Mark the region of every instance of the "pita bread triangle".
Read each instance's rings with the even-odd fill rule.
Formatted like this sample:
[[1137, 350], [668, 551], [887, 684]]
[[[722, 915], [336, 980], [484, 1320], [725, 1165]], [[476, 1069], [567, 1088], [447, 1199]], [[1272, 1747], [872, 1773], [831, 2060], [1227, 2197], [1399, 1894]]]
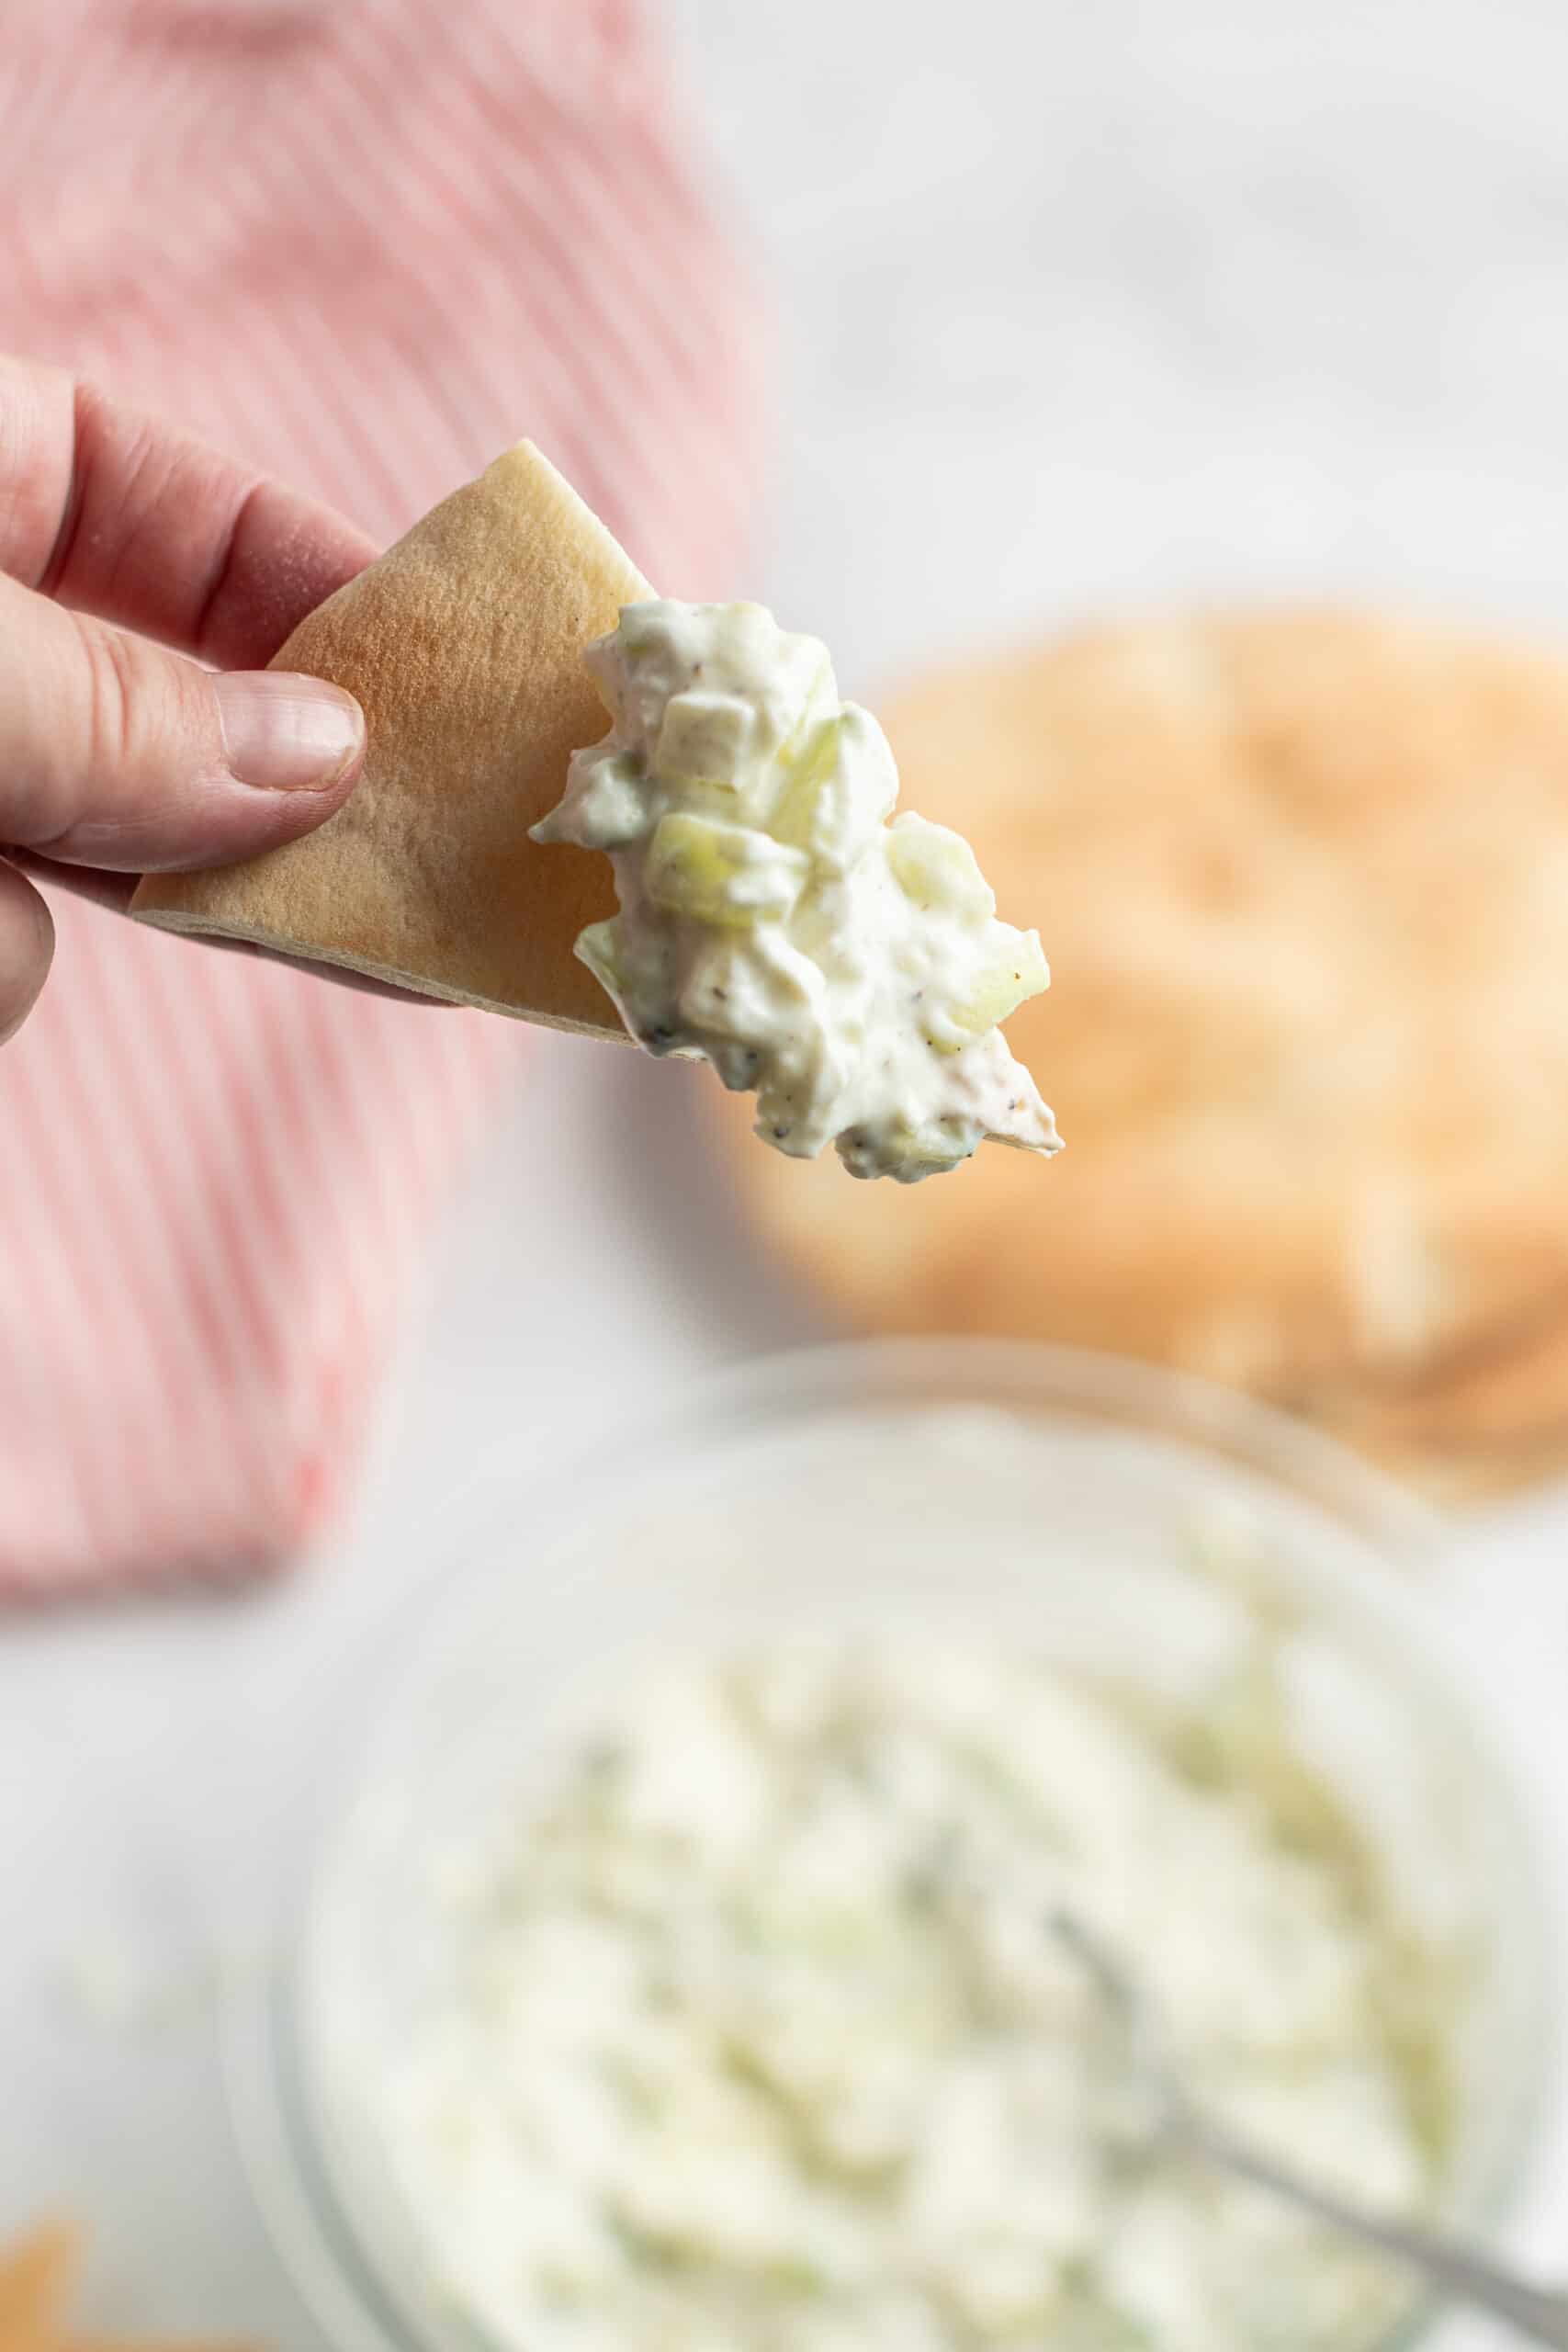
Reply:
[[525, 440], [425, 516], [396, 546], [299, 624], [270, 666], [322, 676], [354, 692], [366, 710], [369, 738], [363, 777], [345, 805], [312, 834], [240, 865], [192, 874], [143, 876], [131, 901], [135, 917], [167, 930], [248, 941], [288, 956], [344, 967], [422, 993], [604, 1037], [625, 1037], [617, 1014], [572, 947], [582, 926], [615, 912], [614, 883], [604, 858], [571, 846], [533, 844], [527, 829], [560, 798], [571, 752], [602, 738], [609, 722], [581, 656], [585, 644], [615, 627], [621, 606], [654, 594], [605, 528], [538, 451]]

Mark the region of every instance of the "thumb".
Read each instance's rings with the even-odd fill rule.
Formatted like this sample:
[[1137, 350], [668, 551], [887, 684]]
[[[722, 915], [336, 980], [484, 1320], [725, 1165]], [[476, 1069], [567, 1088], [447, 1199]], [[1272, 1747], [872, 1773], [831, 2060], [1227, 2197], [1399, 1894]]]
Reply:
[[364, 752], [364, 720], [355, 699], [335, 686], [295, 673], [265, 671], [214, 674], [160, 648], [79, 616], [0, 577], [0, 846], [32, 849], [59, 861], [129, 872], [204, 865], [253, 854], [307, 831], [333, 812], [352, 787]]

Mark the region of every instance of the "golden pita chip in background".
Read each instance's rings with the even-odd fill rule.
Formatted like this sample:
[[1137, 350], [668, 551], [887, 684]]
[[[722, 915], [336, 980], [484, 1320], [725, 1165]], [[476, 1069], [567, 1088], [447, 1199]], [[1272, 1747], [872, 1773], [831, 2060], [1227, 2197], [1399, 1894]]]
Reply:
[[13, 2245], [0, 2248], [0, 2352], [243, 2352], [235, 2345], [174, 2346], [148, 2340], [108, 2339], [66, 2334], [62, 2312], [80, 2256], [80, 2233], [71, 2222], [57, 2219], [40, 2222]]
[[53, 2340], [53, 2320], [77, 2256], [77, 2233], [69, 2223], [56, 2220], [39, 2224], [15, 2245], [0, 2250], [0, 2352], [39, 2352]]
[[604, 1037], [625, 1036], [615, 1009], [572, 948], [582, 927], [615, 912], [614, 883], [605, 859], [570, 846], [533, 844], [527, 829], [559, 799], [572, 752], [603, 737], [607, 718], [581, 656], [586, 643], [615, 628], [621, 606], [654, 594], [602, 524], [536, 448], [525, 440], [428, 514], [384, 556], [300, 623], [270, 666], [321, 676], [353, 692], [366, 711], [369, 737], [363, 777], [346, 804], [313, 833], [235, 866], [142, 878], [130, 910], [159, 928], [249, 942], [283, 955], [336, 965], [425, 994]]
[[769, 1247], [812, 1281], [851, 1328], [886, 1333], [969, 1332], [1053, 1340], [1146, 1359], [1240, 1386], [1337, 1434], [1440, 1498], [1487, 1494], [1568, 1465], [1568, 660], [1562, 647], [1364, 612], [1269, 610], [1157, 617], [1073, 630], [1022, 651], [934, 673], [882, 707], [910, 808], [959, 830], [1038, 919], [1055, 983], [1009, 1022], [1011, 1048], [1041, 1075], [1068, 1145], [1043, 1189], [1019, 1154], [984, 1153], [959, 1183], [873, 1188], [755, 1149], [746, 1106], [714, 1104], [736, 1147], [731, 1181]]

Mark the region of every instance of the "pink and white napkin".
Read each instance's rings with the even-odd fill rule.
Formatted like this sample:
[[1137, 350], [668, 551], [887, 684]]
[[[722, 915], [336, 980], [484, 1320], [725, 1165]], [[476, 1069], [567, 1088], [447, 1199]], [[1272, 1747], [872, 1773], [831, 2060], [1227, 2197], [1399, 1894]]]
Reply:
[[[759, 377], [751, 288], [687, 170], [692, 141], [632, 0], [69, 0], [47, 10], [8, 9], [0, 56], [0, 346], [73, 367], [330, 501], [387, 540], [522, 433], [536, 440], [603, 514], [644, 571], [676, 594], [731, 591], [752, 500]], [[412, 1261], [502, 1075], [527, 1047], [527, 1032], [487, 1016], [410, 1009], [143, 930], [57, 895], [56, 970], [37, 1014], [0, 1057], [0, 1594], [41, 1593], [247, 1575], [289, 1557], [341, 1491]]]

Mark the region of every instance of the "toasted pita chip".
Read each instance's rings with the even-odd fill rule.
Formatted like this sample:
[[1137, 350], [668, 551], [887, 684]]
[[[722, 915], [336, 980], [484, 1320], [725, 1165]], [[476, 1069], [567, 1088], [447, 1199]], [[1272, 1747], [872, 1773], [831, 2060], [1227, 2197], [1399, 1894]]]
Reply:
[[228, 2340], [177, 2346], [162, 2339], [130, 2339], [67, 2335], [61, 2313], [80, 2256], [80, 2235], [71, 2223], [59, 2220], [41, 2222], [12, 2247], [0, 2248], [0, 2352], [244, 2352], [244, 2347]]
[[1495, 1492], [1568, 1464], [1568, 1023], [1560, 977], [1568, 883], [1568, 652], [1561, 646], [1366, 613], [1287, 610], [1166, 616], [1076, 630], [1021, 652], [936, 673], [880, 707], [912, 808], [959, 830], [1038, 919], [1056, 983], [1009, 1023], [1012, 1048], [1043, 1077], [1068, 1141], [1044, 1197], [1018, 1154], [982, 1154], [960, 1183], [876, 1190], [757, 1150], [731, 1097], [712, 1104], [736, 1139], [733, 1182], [773, 1248], [816, 1279], [843, 1321], [879, 1332], [958, 1331], [1045, 1339], [1141, 1357], [1233, 1383], [1333, 1430], [1443, 1500]]
[[78, 2233], [62, 2220], [40, 2222], [17, 2244], [0, 2250], [0, 2352], [30, 2352], [51, 2340], [55, 2314], [78, 2254]]
[[588, 641], [615, 627], [620, 607], [653, 593], [592, 513], [532, 445], [523, 441], [425, 517], [383, 557], [299, 625], [270, 666], [322, 676], [355, 693], [367, 715], [368, 746], [364, 776], [345, 805], [314, 833], [243, 864], [195, 874], [144, 876], [132, 900], [132, 914], [166, 930], [246, 941], [287, 956], [340, 966], [422, 993], [604, 1037], [626, 1034], [602, 988], [571, 952], [582, 926], [615, 912], [609, 864], [588, 851], [531, 843], [527, 828], [559, 799], [571, 752], [603, 736], [606, 717], [581, 655]]

